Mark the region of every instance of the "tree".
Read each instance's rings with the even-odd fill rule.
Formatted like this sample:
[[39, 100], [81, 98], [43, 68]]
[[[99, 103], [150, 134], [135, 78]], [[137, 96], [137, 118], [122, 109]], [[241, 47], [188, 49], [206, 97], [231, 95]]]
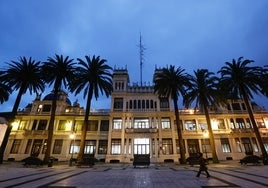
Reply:
[[99, 98], [99, 92], [106, 95], [106, 97], [110, 96], [112, 91], [112, 75], [109, 71], [113, 69], [106, 64], [106, 59], [100, 59], [99, 55], [98, 57], [93, 56], [92, 59], [88, 56], [85, 56], [86, 61], [79, 58], [77, 59], [80, 66], [76, 68], [75, 75], [75, 79], [72, 80], [70, 87], [70, 91], [75, 93], [76, 96], [79, 93], [84, 89], [84, 93], [83, 97], [87, 99], [86, 110], [82, 129], [80, 146], [80, 150], [78, 156], [78, 161], [82, 161], [84, 152], [86, 135], [87, 131], [89, 116], [91, 105], [91, 103], [93, 96], [97, 99]]
[[[42, 78], [41, 69], [41, 64], [39, 61], [37, 62], [30, 57], [27, 61], [27, 57], [20, 57], [19, 61], [11, 61], [11, 63], [7, 63], [8, 67], [5, 71], [1, 72], [0, 81], [1, 79], [1, 96], [4, 100], [8, 100], [8, 94], [11, 93], [10, 87], [13, 90], [19, 90], [12, 110], [11, 114], [8, 115], [8, 121], [10, 122], [14, 121], [23, 93], [24, 95], [29, 89], [30, 95], [33, 92], [37, 93], [39, 91], [44, 91], [44, 82]], [[0, 149], [0, 164], [3, 160], [3, 153], [6, 147], [7, 141], [9, 137], [12, 127], [9, 125], [4, 138], [2, 145]]]
[[268, 65], [267, 65], [262, 69], [262, 73], [260, 77], [261, 79], [261, 92], [264, 96], [268, 97]]
[[249, 116], [251, 122], [257, 139], [265, 162], [267, 159], [267, 154], [255, 120], [252, 107], [250, 101], [253, 97], [253, 93], [258, 94], [261, 90], [261, 80], [260, 80], [262, 72], [262, 68], [257, 66], [250, 66], [249, 64], [255, 61], [251, 60], [243, 60], [243, 57], [239, 57], [237, 61], [234, 59], [230, 62], [225, 62], [226, 65], [221, 68], [219, 72], [221, 75], [221, 85], [224, 85], [226, 90], [230, 92], [233, 95], [242, 98], [245, 103]]
[[68, 84], [70, 81], [74, 76], [73, 72], [75, 71], [73, 60], [74, 59], [69, 59], [69, 56], [63, 57], [63, 55], [58, 55], [56, 54], [54, 58], [50, 57], [49, 56], [46, 63], [45, 61], [42, 67], [42, 73], [44, 77], [45, 82], [49, 84], [51, 86], [54, 82], [53, 89], [53, 98], [52, 102], [50, 119], [48, 127], [47, 149], [45, 153], [44, 162], [47, 163], [49, 162], [52, 144], [53, 132], [54, 128], [55, 114], [56, 116], [57, 101], [58, 95], [62, 88], [61, 87], [63, 86], [68, 87]]
[[5, 81], [6, 80], [1, 79], [3, 78], [1, 77], [4, 72], [0, 72], [0, 102], [1, 104], [8, 100], [10, 95], [12, 92], [11, 87], [9, 87]]
[[191, 85], [190, 90], [188, 90], [187, 94], [184, 98], [184, 104], [188, 107], [189, 107], [191, 103], [195, 101], [197, 106], [205, 113], [208, 129], [209, 134], [209, 138], [211, 146], [213, 163], [218, 163], [219, 161], [217, 156], [216, 151], [214, 136], [212, 129], [210, 117], [208, 109], [208, 107], [216, 103], [219, 103], [220, 95], [218, 91], [218, 83], [219, 79], [215, 76], [214, 77], [214, 73], [210, 72], [206, 69], [199, 69], [196, 71], [194, 71], [194, 76], [191, 76]]
[[173, 100], [175, 115], [177, 127], [178, 138], [180, 150], [180, 154], [181, 158], [180, 160], [181, 164], [185, 164], [186, 162], [185, 153], [185, 149], [182, 136], [182, 125], [179, 117], [178, 98], [180, 94], [183, 96], [186, 94], [186, 90], [190, 85], [189, 79], [189, 75], [185, 73], [185, 70], [180, 67], [179, 66], [176, 70], [174, 65], [170, 65], [170, 67], [161, 69], [155, 73], [154, 80], [154, 92], [158, 94], [159, 97], [171, 98]]
[[11, 61], [11, 63], [7, 63], [8, 67], [6, 71], [3, 72], [1, 76], [1, 80], [3, 80], [3, 82], [8, 84], [13, 90], [19, 90], [12, 110], [12, 114], [15, 116], [17, 112], [23, 93], [24, 95], [28, 89], [31, 95], [34, 91], [34, 93], [38, 93], [38, 91], [44, 91], [44, 82], [42, 78], [41, 69], [41, 62], [39, 61], [37, 62], [30, 57], [27, 61], [27, 57], [20, 57], [19, 61]]

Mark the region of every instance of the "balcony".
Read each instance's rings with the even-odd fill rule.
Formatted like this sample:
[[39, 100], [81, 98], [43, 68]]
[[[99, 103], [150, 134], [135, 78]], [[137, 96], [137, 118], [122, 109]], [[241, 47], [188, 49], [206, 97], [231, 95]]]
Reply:
[[126, 128], [125, 131], [127, 133], [157, 133], [158, 129], [157, 131], [157, 128]]
[[24, 130], [24, 133], [22, 134], [27, 135], [47, 135], [48, 131], [46, 130]]

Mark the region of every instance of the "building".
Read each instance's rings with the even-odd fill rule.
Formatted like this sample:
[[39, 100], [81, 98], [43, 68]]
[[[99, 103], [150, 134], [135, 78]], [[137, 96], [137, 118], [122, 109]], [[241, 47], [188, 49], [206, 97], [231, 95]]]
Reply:
[[[177, 130], [174, 113], [171, 99], [160, 98], [154, 93], [153, 86], [149, 85], [130, 84], [129, 75], [127, 69], [116, 69], [113, 73], [113, 86], [114, 90], [111, 97], [111, 108], [108, 110], [95, 110], [90, 113], [85, 150], [84, 152], [88, 154], [92, 154], [101, 161], [109, 163], [112, 162], [118, 162], [131, 163], [133, 159], [133, 154], [150, 154], [151, 162], [162, 162], [171, 161], [178, 162], [180, 157]], [[243, 101], [238, 100], [236, 101], [229, 101], [229, 105], [210, 109], [210, 114], [213, 132], [215, 138], [216, 150], [219, 160], [238, 159], [244, 157], [248, 153], [252, 153], [260, 156], [261, 154], [250, 120]], [[20, 160], [31, 155], [36, 156], [42, 159], [46, 149], [47, 129], [50, 116], [51, 104], [53, 95], [49, 94], [41, 100], [41, 96], [37, 96], [33, 102], [17, 114], [16, 119], [12, 124], [12, 130], [10, 136], [4, 155], [4, 160]], [[72, 157], [76, 157], [79, 150], [82, 122], [83, 123], [85, 111], [77, 102], [72, 105], [65, 92], [61, 92], [58, 97], [52, 149], [51, 155], [57, 158], [61, 161], [67, 161]], [[196, 109], [180, 109], [180, 120], [183, 126], [183, 138], [186, 150], [186, 157], [194, 155], [198, 152], [203, 152], [207, 158], [211, 158], [211, 151], [207, 126], [204, 113]], [[268, 150], [268, 113], [263, 109], [252, 103], [256, 122], [257, 122], [266, 150]]]

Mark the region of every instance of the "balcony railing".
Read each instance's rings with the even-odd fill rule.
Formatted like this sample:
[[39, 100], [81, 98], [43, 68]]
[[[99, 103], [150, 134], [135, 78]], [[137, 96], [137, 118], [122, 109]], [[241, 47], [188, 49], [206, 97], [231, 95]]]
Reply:
[[126, 128], [125, 131], [127, 133], [155, 133], [159, 130], [156, 128]]

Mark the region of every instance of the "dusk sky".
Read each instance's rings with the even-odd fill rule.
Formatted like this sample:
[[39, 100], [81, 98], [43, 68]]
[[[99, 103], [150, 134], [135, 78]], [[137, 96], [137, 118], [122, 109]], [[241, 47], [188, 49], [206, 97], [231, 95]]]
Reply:
[[[56, 54], [61, 54], [75, 59], [79, 57], [84, 59], [85, 55], [96, 55], [106, 60], [111, 67], [123, 68], [127, 67], [130, 75], [130, 82], [140, 82], [139, 53], [139, 38], [141, 32], [143, 44], [146, 49], [144, 53], [143, 78], [144, 82], [152, 84], [152, 78], [155, 67], [165, 67], [169, 65], [181, 66], [188, 74], [193, 74], [193, 70], [200, 68], [206, 68], [215, 73], [227, 62], [242, 56], [246, 59], [251, 59], [255, 61], [251, 66], [261, 66], [268, 65], [268, 0], [262, 0], [183, 0], [84, 0], [48, 0], [44, 1], [30, 0], [1, 0], [0, 5], [0, 68], [5, 67], [5, 62], [16, 61], [22, 56], [31, 57], [37, 61], [46, 61], [48, 57], [52, 57]], [[110, 99], [102, 97], [92, 103], [92, 108], [110, 108]], [[0, 111], [11, 111], [17, 92], [13, 92], [8, 101], [0, 105]], [[23, 108], [34, 100], [35, 95], [24, 94], [19, 108]], [[69, 97], [73, 103], [77, 98], [81, 106], [85, 106], [85, 101], [80, 94], [75, 96], [69, 92]], [[268, 109], [268, 99], [263, 97], [256, 97], [256, 103]], [[48, 89], [42, 94], [42, 98], [52, 90]]]

